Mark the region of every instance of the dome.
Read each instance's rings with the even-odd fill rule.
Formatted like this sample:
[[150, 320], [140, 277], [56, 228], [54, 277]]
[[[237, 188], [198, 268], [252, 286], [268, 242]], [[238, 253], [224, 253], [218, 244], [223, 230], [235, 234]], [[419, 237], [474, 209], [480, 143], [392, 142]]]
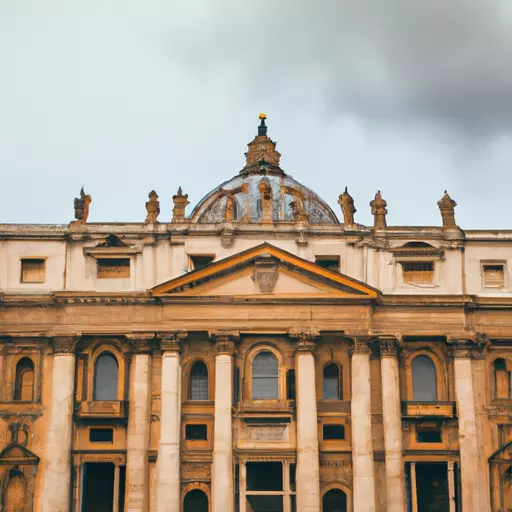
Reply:
[[338, 219], [330, 207], [315, 193], [286, 174], [279, 166], [281, 156], [276, 149], [276, 143], [267, 136], [267, 128], [265, 124], [265, 115], [260, 115], [261, 122], [258, 128], [258, 135], [248, 145], [245, 167], [234, 177], [218, 186], [204, 197], [196, 206], [191, 215], [191, 221], [198, 223], [247, 222], [255, 223], [298, 222], [308, 222], [312, 224], [339, 224]]

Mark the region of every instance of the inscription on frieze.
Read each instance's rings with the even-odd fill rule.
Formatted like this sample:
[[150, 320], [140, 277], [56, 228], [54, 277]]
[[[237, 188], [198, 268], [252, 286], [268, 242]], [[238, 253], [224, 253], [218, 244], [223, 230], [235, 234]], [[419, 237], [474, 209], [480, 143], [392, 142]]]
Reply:
[[256, 425], [249, 427], [251, 441], [262, 441], [285, 442], [289, 442], [289, 430], [288, 425], [274, 425], [270, 426], [262, 425]]

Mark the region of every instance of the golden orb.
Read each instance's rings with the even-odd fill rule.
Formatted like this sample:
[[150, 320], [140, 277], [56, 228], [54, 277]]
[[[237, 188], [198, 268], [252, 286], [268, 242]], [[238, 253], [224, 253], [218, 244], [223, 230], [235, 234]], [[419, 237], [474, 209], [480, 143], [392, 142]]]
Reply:
[[267, 118], [267, 115], [264, 113], [260, 113], [259, 115], [259, 119], [262, 119], [263, 120]]

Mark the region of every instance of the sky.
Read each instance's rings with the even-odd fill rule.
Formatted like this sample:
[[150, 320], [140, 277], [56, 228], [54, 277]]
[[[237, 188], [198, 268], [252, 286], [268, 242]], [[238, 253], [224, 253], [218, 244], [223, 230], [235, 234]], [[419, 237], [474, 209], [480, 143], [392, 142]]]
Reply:
[[205, 194], [240, 171], [244, 164], [244, 153], [256, 132], [259, 111], [267, 114], [268, 135], [278, 143], [283, 170], [319, 194], [342, 218], [337, 200], [346, 185], [356, 203], [356, 222], [372, 225], [369, 203], [379, 189], [388, 204], [388, 225], [441, 225], [437, 203], [446, 189], [457, 202], [456, 220], [463, 229], [512, 229], [512, 2], [508, 0], [387, 0], [252, 0], [143, 0], [0, 0], [0, 223], [67, 223], [74, 218], [73, 201], [83, 186], [92, 197], [89, 222], [143, 222], [148, 192], [154, 188], [160, 196], [162, 222], [172, 217], [172, 197], [180, 185], [190, 198], [188, 213]]

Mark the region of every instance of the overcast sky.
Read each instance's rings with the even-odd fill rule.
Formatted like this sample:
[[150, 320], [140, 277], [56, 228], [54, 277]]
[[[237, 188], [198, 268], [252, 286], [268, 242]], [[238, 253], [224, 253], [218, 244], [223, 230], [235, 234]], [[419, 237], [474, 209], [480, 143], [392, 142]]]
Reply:
[[278, 142], [283, 170], [321, 195], [341, 217], [337, 198], [346, 185], [356, 201], [356, 222], [372, 224], [369, 202], [379, 188], [388, 203], [389, 225], [440, 225], [437, 203], [446, 188], [457, 202], [456, 219], [464, 229], [512, 228], [512, 0], [347, 1], [339, 0], [206, 0], [202, 1], [146, 0], [0, 0], [0, 222], [67, 223], [73, 219], [73, 201], [82, 186], [93, 196], [89, 221], [143, 221], [148, 191], [155, 189], [161, 197], [161, 222], [171, 218], [172, 196], [180, 184], [191, 200], [189, 211], [210, 190], [242, 169], [247, 144], [255, 135], [260, 110], [268, 114], [269, 135]]

